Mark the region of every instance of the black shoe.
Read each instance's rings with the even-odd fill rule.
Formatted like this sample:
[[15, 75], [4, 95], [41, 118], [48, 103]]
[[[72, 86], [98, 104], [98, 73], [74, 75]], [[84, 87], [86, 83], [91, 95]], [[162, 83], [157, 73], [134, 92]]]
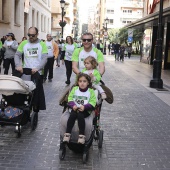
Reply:
[[68, 86], [70, 83], [70, 81], [65, 81], [65, 82]]
[[48, 82], [52, 82], [52, 79], [49, 79]]

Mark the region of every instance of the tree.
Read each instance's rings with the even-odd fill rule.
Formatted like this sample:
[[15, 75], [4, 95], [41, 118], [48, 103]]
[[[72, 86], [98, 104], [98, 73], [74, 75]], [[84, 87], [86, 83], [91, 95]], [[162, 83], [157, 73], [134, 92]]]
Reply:
[[119, 40], [118, 35], [119, 29], [110, 29], [108, 32], [108, 40], [112, 43], [119, 43]]

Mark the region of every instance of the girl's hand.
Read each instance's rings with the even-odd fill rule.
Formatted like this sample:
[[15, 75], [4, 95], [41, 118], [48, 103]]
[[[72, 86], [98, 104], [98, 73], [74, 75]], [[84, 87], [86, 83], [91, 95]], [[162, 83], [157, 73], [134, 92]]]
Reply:
[[84, 112], [84, 105], [82, 105], [77, 109], [82, 112], [83, 110]]
[[92, 81], [94, 81], [95, 78], [93, 74], [92, 73], [88, 76], [90, 76]]
[[73, 107], [74, 112], [75, 111], [79, 108], [75, 105]]
[[64, 60], [62, 60], [62, 65], [64, 65]]

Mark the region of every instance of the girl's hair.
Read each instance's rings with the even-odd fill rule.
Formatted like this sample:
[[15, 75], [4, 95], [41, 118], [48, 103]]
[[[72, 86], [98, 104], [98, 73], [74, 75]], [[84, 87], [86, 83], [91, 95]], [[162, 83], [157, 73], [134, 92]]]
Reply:
[[78, 82], [81, 77], [85, 77], [85, 78], [88, 82], [89, 83], [88, 88], [91, 88], [92, 86], [91, 77], [87, 74], [83, 73], [79, 73], [77, 77], [76, 86], [80, 86], [78, 84]]
[[71, 36], [67, 36], [66, 39], [66, 43], [68, 43], [67, 38], [70, 38], [71, 42], [72, 45], [73, 43], [73, 38]]
[[91, 56], [88, 56], [84, 61], [84, 62], [88, 60], [91, 64], [92, 65], [92, 69], [96, 69], [98, 65], [98, 64], [95, 58]]

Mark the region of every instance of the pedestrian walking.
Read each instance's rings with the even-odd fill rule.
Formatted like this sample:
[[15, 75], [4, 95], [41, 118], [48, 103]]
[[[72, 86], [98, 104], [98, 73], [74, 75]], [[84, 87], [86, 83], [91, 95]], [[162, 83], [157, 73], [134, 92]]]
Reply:
[[98, 69], [101, 76], [103, 75], [105, 71], [105, 67], [103, 53], [99, 50], [97, 48], [93, 48], [92, 46], [93, 40], [93, 35], [90, 33], [87, 32], [82, 35], [82, 39], [83, 47], [80, 48], [75, 50], [72, 56], [73, 73], [78, 74], [85, 68], [84, 64], [84, 60], [89, 56], [90, 56], [94, 57], [97, 61], [98, 65]]
[[110, 42], [108, 45], [108, 50], [110, 56], [111, 48], [112, 44]]
[[124, 61], [124, 57], [125, 49], [124, 45], [121, 45], [120, 48], [120, 62], [121, 60]]
[[132, 49], [131, 45], [128, 45], [127, 49], [128, 55], [129, 60], [130, 59], [132, 51]]
[[64, 135], [63, 142], [69, 142], [71, 134], [72, 129], [75, 123], [76, 118], [78, 120], [79, 134], [78, 143], [83, 144], [85, 143], [85, 139], [86, 137], [84, 131], [85, 133], [85, 118], [89, 116], [95, 108], [96, 104], [96, 98], [95, 93], [93, 89], [91, 89], [92, 85], [90, 76], [86, 74], [82, 73], [80, 73], [77, 78], [77, 82], [76, 85], [71, 91], [68, 98], [68, 107], [71, 108], [71, 112], [69, 117], [67, 123], [66, 133]]
[[5, 68], [4, 70], [4, 74], [8, 75], [8, 72], [11, 64], [12, 69], [12, 73], [13, 73], [15, 69], [14, 56], [18, 47], [18, 44], [13, 33], [8, 33], [6, 36], [7, 38], [4, 43], [2, 47], [2, 49], [4, 52], [4, 64]]
[[70, 80], [72, 72], [72, 63], [71, 58], [72, 60], [72, 55], [75, 49], [76, 49], [76, 45], [73, 41], [73, 38], [71, 36], [67, 36], [66, 39], [66, 44], [64, 46], [65, 55], [64, 59], [66, 70], [66, 74], [67, 80], [64, 82], [68, 85], [70, 84]]
[[114, 46], [115, 60], [116, 62], [116, 60], [119, 61], [119, 56], [120, 44], [116, 43]]
[[[48, 50], [46, 44], [38, 38], [38, 29], [35, 27], [30, 27], [28, 30], [28, 34], [27, 34], [29, 38], [28, 40], [22, 41], [18, 48], [16, 53], [15, 54], [15, 62], [16, 70], [22, 74], [23, 72], [23, 68], [30, 68], [32, 74], [31, 79], [36, 81], [37, 82], [35, 91], [34, 92], [33, 105], [33, 109], [36, 113], [37, 112], [40, 110], [44, 110], [46, 109], [45, 98], [43, 87], [43, 70], [45, 65], [47, 61], [48, 54]], [[24, 54], [23, 60], [22, 62], [22, 60], [22, 54]], [[39, 77], [40, 74], [40, 79]], [[38, 73], [39, 71], [39, 75]]]
[[56, 66], [59, 67], [60, 67], [61, 54], [62, 48], [62, 44], [60, 40], [57, 40], [56, 42], [58, 46], [59, 50], [59, 52], [58, 56], [56, 60]]
[[[1, 47], [1, 59], [2, 59], [1, 63], [3, 63], [3, 68], [5, 68], [4, 57], [5, 50], [4, 52], [4, 49], [3, 51]], [[6, 39], [6, 36], [3, 36], [1, 39], [2, 45], [2, 47]]]
[[56, 42], [52, 40], [52, 38], [51, 34], [47, 34], [47, 41], [45, 42], [48, 49], [48, 55], [47, 62], [44, 68], [44, 78], [43, 82], [46, 82], [47, 78], [47, 74], [48, 76], [48, 81], [51, 82], [52, 82], [53, 76], [53, 71], [54, 59], [57, 59], [59, 53], [59, 49], [57, 44]]

